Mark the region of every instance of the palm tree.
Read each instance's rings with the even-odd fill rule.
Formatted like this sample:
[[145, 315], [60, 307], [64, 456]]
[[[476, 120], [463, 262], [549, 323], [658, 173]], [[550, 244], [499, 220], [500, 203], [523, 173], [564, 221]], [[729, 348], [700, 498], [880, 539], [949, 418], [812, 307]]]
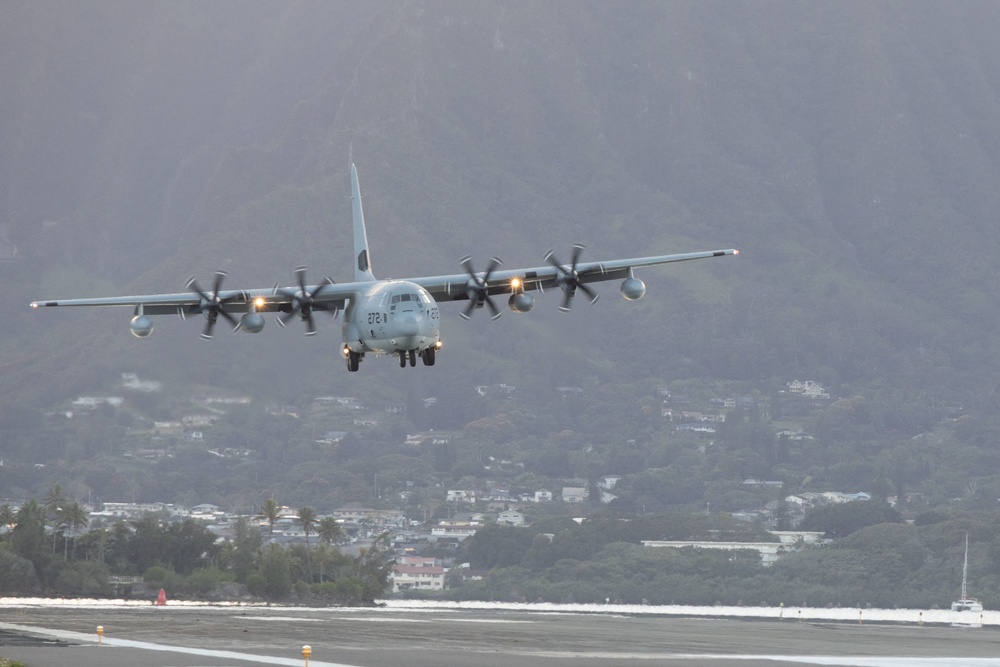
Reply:
[[[73, 534], [73, 545], [72, 556], [75, 560], [75, 552], [77, 541], [77, 534], [80, 528], [87, 527], [89, 520], [86, 510], [77, 502], [73, 502], [63, 508], [61, 519], [64, 525], [70, 528]], [[64, 544], [64, 559], [66, 557]]]
[[11, 504], [5, 502], [0, 508], [0, 527], [4, 527], [9, 529], [12, 528], [16, 521], [16, 512]]
[[302, 528], [305, 534], [309, 573], [309, 583], [312, 583], [312, 564], [311, 553], [309, 547], [309, 535], [316, 525], [317, 519], [317, 515], [314, 509], [307, 506], [303, 506], [298, 510], [297, 517], [297, 521]]
[[277, 503], [273, 498], [265, 499], [260, 516], [268, 521], [269, 529], [269, 538], [273, 538], [273, 532], [274, 526], [280, 515], [280, 508]]
[[64, 505], [67, 503], [67, 497], [62, 493], [61, 484], [57, 483], [46, 495], [44, 508], [49, 519], [52, 523], [53, 531], [52, 553], [55, 554], [56, 542], [59, 530], [64, 527], [61, 516]]
[[323, 543], [331, 546], [341, 537], [341, 527], [333, 517], [324, 517], [318, 521], [317, 529], [317, 533]]
[[33, 562], [37, 572], [41, 572], [44, 564], [49, 558], [44, 554], [45, 538], [45, 526], [46, 516], [45, 509], [36, 500], [31, 499], [19, 508], [15, 516], [15, 525], [11, 535], [11, 544], [15, 553]]

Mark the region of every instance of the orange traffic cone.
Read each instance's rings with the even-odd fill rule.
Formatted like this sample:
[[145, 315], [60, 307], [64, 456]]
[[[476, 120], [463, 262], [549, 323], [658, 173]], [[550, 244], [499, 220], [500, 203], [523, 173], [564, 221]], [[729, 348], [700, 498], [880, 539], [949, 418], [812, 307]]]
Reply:
[[161, 588], [158, 595], [156, 603], [157, 606], [166, 606], [166, 597], [165, 590]]

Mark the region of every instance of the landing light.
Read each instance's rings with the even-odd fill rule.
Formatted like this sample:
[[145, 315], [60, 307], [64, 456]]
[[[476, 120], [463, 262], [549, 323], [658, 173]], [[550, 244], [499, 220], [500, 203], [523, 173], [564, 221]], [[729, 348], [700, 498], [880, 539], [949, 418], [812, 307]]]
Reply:
[[434, 347], [435, 350], [440, 350], [443, 346], [443, 341], [439, 339], [435, 344]]
[[262, 297], [256, 297], [253, 301], [254, 306], [259, 309], [263, 308], [266, 304], [266, 300]]
[[341, 351], [342, 355], [346, 358], [350, 356], [350, 352], [349, 348], [345, 345], [342, 349]]
[[738, 250], [734, 250], [734, 255], [739, 255], [740, 253], [740, 251]]
[[523, 283], [521, 279], [517, 277], [512, 278], [510, 285], [512, 289], [516, 291], [522, 289]]

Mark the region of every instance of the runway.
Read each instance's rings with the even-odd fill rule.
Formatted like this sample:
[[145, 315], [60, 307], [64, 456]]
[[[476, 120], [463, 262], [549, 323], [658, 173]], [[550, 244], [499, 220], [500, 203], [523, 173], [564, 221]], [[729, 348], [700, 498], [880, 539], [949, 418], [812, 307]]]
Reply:
[[[67, 606], [16, 608], [0, 607], [0, 657], [18, 660], [31, 667], [216, 667], [267, 665], [304, 665], [302, 645], [311, 645], [310, 667], [448, 667], [474, 664], [486, 667], [557, 667], [716, 665], [731, 667], [833, 665], [865, 667], [1000, 667], [1000, 635], [994, 627], [799, 621], [792, 618], [755, 620], [546, 611], [378, 608], [370, 609], [204, 606], [90, 608]], [[99, 624], [105, 630], [100, 644], [95, 630]]]

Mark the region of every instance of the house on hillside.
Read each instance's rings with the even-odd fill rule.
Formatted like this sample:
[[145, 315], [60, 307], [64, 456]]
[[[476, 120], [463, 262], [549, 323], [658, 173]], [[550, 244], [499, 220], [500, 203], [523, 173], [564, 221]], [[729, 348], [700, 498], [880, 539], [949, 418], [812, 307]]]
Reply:
[[458, 489], [447, 490], [446, 499], [447, 502], [457, 502], [472, 504], [476, 503], [476, 491], [472, 490]]
[[519, 527], [525, 525], [525, 517], [522, 513], [515, 510], [508, 510], [498, 514], [497, 521], [498, 524], [515, 526]]
[[811, 380], [803, 381], [795, 380], [786, 384], [787, 392], [798, 394], [806, 398], [815, 399], [829, 399], [830, 395], [819, 383]]
[[533, 502], [540, 503], [553, 501], [553, 493], [546, 489], [539, 489], [534, 492], [533, 498]]

